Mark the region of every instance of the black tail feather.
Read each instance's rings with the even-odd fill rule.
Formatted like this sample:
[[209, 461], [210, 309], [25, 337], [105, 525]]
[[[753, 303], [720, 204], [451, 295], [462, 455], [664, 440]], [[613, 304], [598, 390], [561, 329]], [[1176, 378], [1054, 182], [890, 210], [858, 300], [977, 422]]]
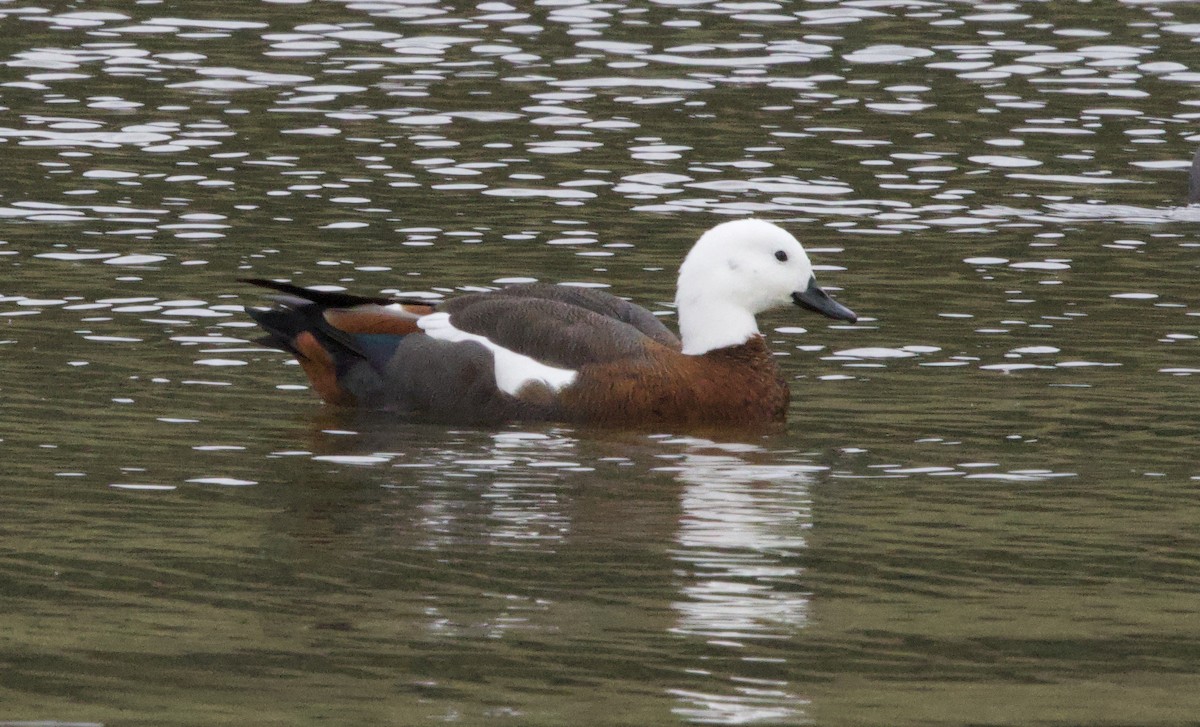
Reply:
[[351, 308], [370, 305], [389, 305], [395, 303], [432, 306], [432, 301], [360, 296], [346, 293], [314, 290], [288, 283], [258, 278], [241, 278], [243, 282], [278, 291], [278, 295], [269, 296], [275, 305], [269, 308], [246, 307], [246, 312], [267, 334], [254, 340], [258, 344], [286, 352], [301, 360], [307, 358], [296, 342], [299, 336], [310, 334], [332, 359], [340, 377], [347, 376], [362, 383], [364, 370], [381, 370], [391, 357], [399, 337], [390, 346], [370, 336], [358, 336], [338, 329], [326, 319], [325, 312], [332, 308]]
[[279, 307], [264, 309], [247, 308], [247, 314], [268, 334], [255, 341], [263, 345], [285, 351], [303, 359], [303, 355], [292, 342], [301, 334], [307, 332], [317, 337], [318, 342], [338, 360], [343, 357], [335, 354], [342, 353], [363, 359], [367, 358], [352, 336], [330, 325], [325, 319], [323, 313], [329, 306], [316, 302], [299, 301], [298, 305], [287, 299]]
[[309, 317], [294, 308], [279, 308], [263, 309], [247, 308], [246, 312], [267, 334], [254, 339], [255, 343], [287, 352], [297, 357], [303, 357], [292, 343], [296, 336], [310, 328]]
[[239, 281], [274, 290], [312, 302], [325, 307], [350, 307], [369, 304], [387, 305], [393, 303], [392, 299], [385, 297], [370, 297], [340, 292], [314, 290], [290, 283], [260, 278], [238, 278]]
[[346, 308], [369, 304], [382, 305], [398, 304], [435, 306], [437, 299], [375, 296], [364, 296], [342, 292], [314, 290], [290, 283], [262, 278], [251, 278], [238, 278], [239, 282], [243, 282], [270, 289], [326, 307], [339, 308]]

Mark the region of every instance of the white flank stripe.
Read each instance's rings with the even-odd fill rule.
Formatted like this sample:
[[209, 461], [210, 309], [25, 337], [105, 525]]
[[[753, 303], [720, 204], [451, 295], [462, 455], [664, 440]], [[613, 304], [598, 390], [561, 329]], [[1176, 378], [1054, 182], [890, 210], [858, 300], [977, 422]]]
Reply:
[[523, 386], [539, 380], [556, 392], [573, 383], [577, 375], [576, 371], [549, 366], [527, 356], [515, 352], [498, 345], [485, 337], [459, 330], [450, 323], [450, 313], [440, 312], [427, 315], [418, 319], [418, 326], [428, 335], [436, 339], [453, 342], [473, 341], [482, 345], [493, 354], [496, 382], [499, 389], [510, 395], [516, 396]]

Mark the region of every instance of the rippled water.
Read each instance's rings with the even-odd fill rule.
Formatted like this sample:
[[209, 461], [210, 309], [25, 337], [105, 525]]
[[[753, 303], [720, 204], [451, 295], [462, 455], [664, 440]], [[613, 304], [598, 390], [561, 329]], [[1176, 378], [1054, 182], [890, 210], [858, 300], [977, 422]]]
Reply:
[[[50, 4], [0, 3], [0, 154], [0, 319], [3, 548], [0, 561], [0, 720], [125, 724], [1008, 724], [1192, 724], [1200, 708], [1196, 414], [1198, 209], [1182, 206], [1200, 115], [1200, 10], [1186, 2], [583, 2], [442, 4], [427, 1]], [[547, 426], [478, 430], [420, 427], [321, 407], [285, 355], [255, 347], [244, 307], [260, 300], [234, 278], [255, 274], [365, 291], [437, 292], [532, 279], [606, 286], [670, 317], [675, 267], [697, 234], [726, 216], [754, 213], [789, 226], [811, 251], [822, 281], [865, 318], [854, 327], [784, 311], [761, 320], [794, 387], [787, 433], [601, 431]]]

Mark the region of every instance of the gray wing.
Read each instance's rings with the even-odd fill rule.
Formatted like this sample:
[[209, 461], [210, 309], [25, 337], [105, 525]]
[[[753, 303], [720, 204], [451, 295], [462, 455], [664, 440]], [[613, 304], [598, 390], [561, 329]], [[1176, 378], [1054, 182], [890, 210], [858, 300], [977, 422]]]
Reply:
[[648, 348], [668, 347], [678, 351], [679, 340], [645, 309], [596, 290], [546, 285], [537, 287], [517, 286], [490, 293], [466, 295], [444, 302], [437, 310], [449, 313], [451, 325], [460, 330], [485, 337], [497, 345], [555, 367], [577, 369], [586, 364], [648, 356]]
[[645, 308], [603, 291], [591, 288], [540, 283], [531, 283], [511, 286], [497, 290], [492, 295], [509, 296], [550, 300], [582, 308], [630, 325], [650, 338], [669, 347], [679, 349], [681, 344], [677, 336], [662, 323], [660, 319]]

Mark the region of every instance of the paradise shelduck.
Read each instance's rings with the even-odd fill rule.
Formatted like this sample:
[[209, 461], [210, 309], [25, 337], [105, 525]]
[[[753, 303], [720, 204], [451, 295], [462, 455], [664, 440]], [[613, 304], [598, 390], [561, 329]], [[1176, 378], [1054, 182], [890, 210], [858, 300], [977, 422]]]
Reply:
[[369, 297], [308, 289], [263, 279], [244, 280], [280, 292], [274, 308], [248, 311], [268, 334], [259, 342], [294, 354], [321, 398], [333, 404], [390, 410], [422, 420], [463, 423], [539, 420], [608, 424], [755, 425], [785, 420], [790, 390], [756, 325], [755, 314], [792, 303], [838, 320], [857, 321], [856, 315], [817, 286], [809, 257], [799, 242], [780, 226], [751, 218], [718, 224], [699, 238], [680, 267], [676, 299], [680, 337], [646, 309], [596, 289], [538, 283], [522, 284], [432, 302], [416, 299]]

